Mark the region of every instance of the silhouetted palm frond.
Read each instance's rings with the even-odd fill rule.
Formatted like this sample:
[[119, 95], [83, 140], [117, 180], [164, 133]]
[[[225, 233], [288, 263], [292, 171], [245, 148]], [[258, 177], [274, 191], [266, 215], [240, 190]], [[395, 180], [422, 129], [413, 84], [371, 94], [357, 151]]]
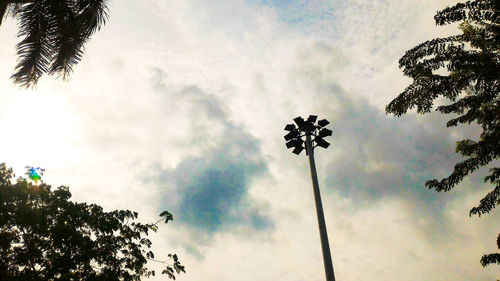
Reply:
[[18, 65], [16, 67], [16, 71], [11, 77], [15, 83], [28, 87], [31, 83], [36, 84], [40, 76], [48, 71], [50, 61], [52, 60], [52, 44], [50, 40], [50, 23], [47, 14], [47, 8], [44, 1], [37, 1], [22, 5], [19, 12], [18, 17], [20, 31], [18, 33], [18, 37], [25, 37], [17, 46], [17, 53], [19, 57]]
[[17, 19], [19, 28], [18, 37], [23, 38], [17, 46], [17, 53], [19, 57], [15, 72], [11, 77], [15, 83], [25, 87], [35, 86], [42, 74], [57, 74], [65, 79], [72, 72], [73, 68], [82, 58], [84, 45], [95, 32], [101, 28], [108, 18], [106, 0], [11, 0], [7, 0], [7, 4], [3, 6], [4, 0], [0, 0], [0, 17], [8, 13]]
[[5, 16], [7, 16], [7, 11], [8, 3], [6, 2], [0, 1], [0, 26], [2, 23], [2, 21]]

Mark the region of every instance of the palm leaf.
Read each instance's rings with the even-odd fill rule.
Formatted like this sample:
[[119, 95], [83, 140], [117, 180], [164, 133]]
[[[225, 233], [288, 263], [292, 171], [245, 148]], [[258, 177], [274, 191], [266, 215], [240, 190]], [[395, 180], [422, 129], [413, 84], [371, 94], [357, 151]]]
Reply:
[[48, 71], [49, 65], [52, 58], [52, 53], [53, 47], [49, 35], [49, 20], [47, 15], [46, 4], [47, 0], [40, 0], [31, 3], [27, 3], [21, 6], [18, 12], [19, 30], [18, 36], [24, 38], [17, 46], [17, 53], [19, 57], [18, 63], [15, 69], [16, 71], [11, 77], [15, 83], [27, 87], [31, 85], [35, 85], [39, 78]]
[[0, 0], [0, 26], [1, 26], [3, 18], [7, 16], [7, 12], [8, 4], [5, 0]]
[[54, 47], [54, 57], [50, 69], [50, 74], [61, 73], [64, 80], [72, 71], [72, 67], [78, 63], [81, 59], [83, 54], [82, 47], [85, 42], [88, 38], [84, 34], [82, 26], [78, 19], [76, 5], [74, 1], [68, 0], [63, 1], [53, 1], [48, 6], [50, 17], [50, 31], [51, 37]]
[[77, 0], [78, 15], [83, 27], [84, 27], [86, 36], [90, 36], [100, 29], [106, 22], [108, 18], [107, 8], [106, 4], [107, 0]]
[[104, 25], [108, 17], [106, 0], [38, 0], [31, 2], [8, 3], [4, 0], [0, 0], [0, 22], [5, 15], [10, 14], [18, 19], [19, 30], [18, 37], [22, 38], [21, 42], [17, 45], [18, 63], [15, 69], [15, 73], [11, 76], [15, 83], [25, 87], [34, 86], [43, 74], [61, 74], [64, 80], [73, 71], [73, 67], [82, 59], [84, 45], [94, 33]]

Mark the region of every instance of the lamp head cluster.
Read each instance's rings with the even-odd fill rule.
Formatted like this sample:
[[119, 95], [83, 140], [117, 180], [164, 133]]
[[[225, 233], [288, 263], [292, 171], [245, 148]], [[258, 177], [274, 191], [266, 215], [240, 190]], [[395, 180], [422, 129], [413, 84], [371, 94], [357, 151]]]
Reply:
[[300, 116], [294, 119], [295, 124], [287, 124], [284, 130], [289, 131], [284, 137], [286, 141], [286, 147], [289, 149], [293, 148], [292, 152], [298, 155], [306, 148], [304, 140], [302, 138], [305, 136], [310, 135], [312, 139], [313, 148], [317, 146], [323, 147], [325, 149], [331, 144], [324, 140], [325, 137], [332, 135], [332, 131], [324, 127], [330, 123], [325, 119], [319, 120], [316, 124], [317, 116], [313, 115], [309, 115], [306, 121]]

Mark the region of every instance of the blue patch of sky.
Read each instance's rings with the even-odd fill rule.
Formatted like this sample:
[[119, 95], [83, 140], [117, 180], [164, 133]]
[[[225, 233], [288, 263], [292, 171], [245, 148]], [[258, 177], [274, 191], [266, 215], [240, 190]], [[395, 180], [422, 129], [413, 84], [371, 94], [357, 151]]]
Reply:
[[267, 7], [274, 10], [277, 14], [280, 20], [298, 29], [308, 33], [318, 28], [318, 26], [325, 26], [325, 24], [329, 27], [328, 30], [337, 33], [335, 22], [340, 20], [343, 15], [342, 10], [344, 5], [343, 1], [317, 1], [287, 0], [249, 0], [247, 1], [250, 5]]

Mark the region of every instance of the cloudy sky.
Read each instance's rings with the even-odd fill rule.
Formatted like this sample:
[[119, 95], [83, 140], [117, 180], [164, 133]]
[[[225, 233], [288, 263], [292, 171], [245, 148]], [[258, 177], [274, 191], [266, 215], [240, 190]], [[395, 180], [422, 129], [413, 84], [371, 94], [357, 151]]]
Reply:
[[178, 280], [250, 280], [325, 280], [307, 158], [286, 151], [283, 127], [297, 116], [315, 114], [331, 122], [333, 145], [327, 150], [317, 150], [316, 159], [335, 272], [337, 280], [492, 280], [500, 276], [498, 266], [483, 267], [478, 263], [482, 254], [494, 252], [499, 228], [498, 212], [478, 218], [468, 216], [468, 212], [491, 187], [482, 183], [486, 170], [477, 171], [452, 192], [438, 194], [423, 187], [425, 180], [447, 176], [460, 158], [453, 152], [456, 140], [478, 136], [478, 128], [445, 128], [446, 118], [438, 114], [416, 115], [413, 111], [399, 119], [385, 114], [384, 107], [410, 83], [397, 67], [397, 62], [406, 50], [423, 41], [455, 32], [455, 27], [434, 27], [433, 13], [456, 1], [412, 0], [224, 0], [218, 1], [122, 0], [110, 2], [110, 21], [86, 46], [84, 57], [68, 83], [52, 77], [43, 77], [35, 90], [25, 90], [13, 85], [9, 79], [15, 66], [16, 22], [10, 18], [0, 27], [0, 162], [5, 162], [21, 175], [26, 164], [46, 168], [45, 181], [53, 186], [69, 185], [74, 200], [102, 204], [107, 210], [128, 209], [139, 211], [142, 222], [154, 221], [162, 210], [170, 210], [175, 219], [152, 236], [157, 257], [171, 252], [178, 254], [188, 272]]

